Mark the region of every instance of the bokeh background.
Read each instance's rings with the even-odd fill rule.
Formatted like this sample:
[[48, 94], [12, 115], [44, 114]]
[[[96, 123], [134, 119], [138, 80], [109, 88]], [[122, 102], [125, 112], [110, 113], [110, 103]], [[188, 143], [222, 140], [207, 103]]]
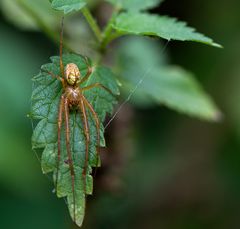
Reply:
[[[166, 229], [240, 229], [240, 58], [240, 0], [210, 0], [206, 1], [190, 0], [165, 0], [161, 7], [152, 11], [156, 13], [167, 14], [186, 21], [224, 46], [222, 50], [194, 43], [170, 42], [166, 51], [170, 63], [180, 65], [194, 73], [206, 90], [214, 99], [224, 114], [224, 120], [219, 123], [208, 123], [182, 115], [163, 107], [156, 106], [136, 108], [131, 103], [127, 104], [106, 132], [108, 149], [102, 151], [103, 168], [99, 170], [96, 178], [94, 195], [88, 198], [87, 214], [83, 228], [90, 229], [157, 228]], [[46, 10], [49, 1], [32, 1], [32, 7], [21, 6], [27, 16], [32, 16], [32, 9], [39, 7], [45, 12], [45, 24], [33, 22], [20, 13], [14, 0], [0, 0], [0, 7], [0, 156], [0, 228], [17, 229], [72, 229], [76, 228], [72, 223], [64, 200], [57, 199], [53, 192], [53, 185], [49, 177], [42, 175], [38, 156], [31, 149], [31, 139], [32, 127], [27, 115], [30, 109], [31, 79], [39, 70], [41, 65], [49, 61], [49, 57], [58, 53], [59, 15]], [[65, 27], [69, 30], [66, 39], [74, 48], [80, 40], [71, 39], [80, 33], [81, 45], [80, 50], [83, 54], [88, 53], [88, 47], [84, 46], [87, 37], [84, 24], [76, 31], [76, 23]], [[93, 9], [100, 21], [107, 17], [108, 5]]]

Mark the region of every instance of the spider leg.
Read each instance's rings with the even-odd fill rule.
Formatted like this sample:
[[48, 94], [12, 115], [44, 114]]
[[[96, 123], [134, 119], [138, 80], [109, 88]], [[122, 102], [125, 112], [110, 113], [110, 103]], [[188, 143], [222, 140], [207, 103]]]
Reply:
[[81, 84], [87, 80], [88, 80], [88, 79], [92, 73], [93, 71], [92, 67], [90, 66], [87, 58], [85, 58], [85, 61], [88, 67], [88, 70], [85, 76], [81, 79], [80, 84]]
[[80, 102], [79, 107], [82, 113], [82, 118], [83, 122], [84, 132], [86, 142], [85, 155], [85, 159], [83, 172], [84, 182], [84, 188], [86, 193], [86, 174], [88, 165], [89, 153], [90, 136], [89, 131], [89, 125], [84, 102], [83, 97], [79, 97], [81, 98]]
[[55, 187], [57, 191], [58, 180], [59, 176], [59, 168], [61, 157], [61, 136], [62, 120], [62, 116], [64, 105], [64, 101], [65, 99], [63, 95], [62, 96], [60, 102], [58, 114], [58, 147], [57, 164], [57, 169], [56, 178]]
[[63, 37], [64, 21], [64, 17], [62, 17], [61, 28], [60, 43], [59, 51], [60, 53], [60, 68], [62, 77], [64, 77], [64, 72], [63, 57], [62, 59], [63, 53]]
[[65, 122], [66, 140], [66, 145], [68, 160], [71, 176], [72, 183], [73, 201], [73, 216], [75, 222], [76, 220], [76, 213], [75, 209], [76, 205], [75, 198], [75, 175], [73, 161], [71, 153], [70, 142], [70, 135], [69, 118], [69, 103], [67, 98], [65, 98], [64, 102], [64, 106]]
[[55, 78], [59, 80], [60, 81], [61, 81], [63, 87], [65, 88], [65, 83], [63, 78], [59, 76], [54, 74], [54, 73], [51, 72], [46, 70], [42, 70], [42, 72], [44, 72], [48, 74], [53, 78]]
[[[100, 145], [100, 124], [99, 119], [97, 114], [92, 106], [85, 97], [86, 96], [82, 95], [84, 102], [84, 103], [89, 109], [92, 114], [95, 121], [96, 128], [97, 134], [97, 155], [96, 168], [97, 168], [99, 161], [99, 157], [100, 153], [99, 155]], [[96, 175], [96, 171], [95, 169], [95, 173]]]
[[95, 83], [93, 84], [82, 88], [82, 91], [84, 91], [94, 88], [99, 87], [97, 88], [101, 88], [105, 90], [113, 96], [115, 97], [115, 96], [112, 91], [105, 86], [99, 83]]

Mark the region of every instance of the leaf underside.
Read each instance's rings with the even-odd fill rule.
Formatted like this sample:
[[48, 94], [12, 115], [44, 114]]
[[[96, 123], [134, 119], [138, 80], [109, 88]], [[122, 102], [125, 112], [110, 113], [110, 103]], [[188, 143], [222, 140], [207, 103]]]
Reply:
[[185, 114], [210, 121], [218, 121], [221, 117], [221, 113], [213, 101], [202, 88], [199, 83], [192, 74], [180, 67], [167, 65], [161, 48], [158, 43], [149, 39], [138, 37], [129, 37], [120, 45], [117, 58], [118, 65], [117, 70], [124, 88], [128, 88], [128, 91], [133, 91], [139, 81], [144, 79], [134, 94], [132, 99], [137, 104], [144, 104], [144, 106], [153, 104], [161, 104]]
[[124, 35], [130, 34], [135, 35], [140, 35], [157, 36], [169, 40], [189, 41], [193, 41], [198, 42], [217, 47], [221, 47], [220, 45], [213, 42], [213, 40], [195, 31], [195, 29], [187, 26], [185, 22], [178, 21], [174, 18], [171, 18], [167, 16], [161, 16], [152, 14], [144, 13], [135, 13], [129, 12], [127, 13], [122, 13], [118, 16], [116, 20], [112, 25], [113, 27], [119, 34]]
[[[51, 57], [52, 63], [47, 64], [42, 66], [41, 72], [33, 78], [33, 86], [32, 101], [31, 118], [39, 120], [34, 130], [32, 138], [32, 147], [35, 149], [43, 149], [41, 164], [43, 173], [53, 173], [54, 184], [56, 180], [57, 164], [57, 156], [58, 152], [57, 145], [57, 132], [58, 110], [60, 98], [63, 92], [61, 83], [44, 71], [50, 71], [56, 75], [60, 75], [59, 64], [59, 57]], [[93, 188], [93, 180], [91, 175], [92, 169], [98, 163], [96, 148], [97, 143], [96, 138], [96, 128], [94, 120], [90, 112], [87, 112], [90, 131], [90, 138], [89, 157], [86, 180], [86, 189], [84, 189], [84, 182], [82, 174], [85, 158], [85, 139], [81, 115], [78, 110], [70, 110], [70, 142], [75, 174], [75, 206], [76, 224], [81, 226], [83, 221], [85, 209], [85, 199], [87, 194], [92, 194]], [[61, 159], [58, 174], [59, 172], [58, 184], [56, 188], [57, 197], [66, 197], [71, 217], [74, 218], [74, 211], [71, 178], [66, 149], [64, 122], [61, 133]], [[103, 122], [107, 113], [111, 114], [113, 110], [113, 105], [117, 102], [115, 97], [104, 90], [96, 88], [84, 92], [85, 97], [92, 105], [99, 118], [100, 122]], [[104, 85], [112, 91], [116, 95], [120, 94], [115, 77], [109, 69], [104, 67], [96, 67], [89, 79], [83, 87], [98, 82]], [[82, 56], [74, 54], [68, 54], [63, 56], [64, 66], [68, 63], [75, 63], [79, 68], [83, 76], [86, 72], [87, 67]], [[103, 126], [101, 123], [101, 141], [100, 145], [104, 147], [105, 143], [103, 135]]]

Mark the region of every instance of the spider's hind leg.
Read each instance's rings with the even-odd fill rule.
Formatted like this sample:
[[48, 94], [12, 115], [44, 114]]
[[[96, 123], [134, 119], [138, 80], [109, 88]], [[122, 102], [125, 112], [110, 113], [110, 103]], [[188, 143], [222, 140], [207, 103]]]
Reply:
[[67, 154], [68, 158], [68, 162], [70, 170], [71, 176], [72, 189], [73, 195], [73, 219], [76, 223], [76, 206], [75, 189], [75, 177], [74, 166], [71, 152], [70, 141], [70, 135], [69, 118], [69, 104], [68, 99], [65, 98], [64, 103], [64, 109], [65, 119], [66, 143]]
[[57, 163], [57, 170], [56, 175], [55, 188], [57, 193], [57, 190], [59, 176], [59, 170], [61, 158], [61, 137], [62, 121], [62, 116], [64, 105], [64, 99], [65, 99], [63, 95], [62, 94], [59, 106], [58, 117], [58, 146]]
[[86, 147], [85, 148], [85, 159], [83, 171], [84, 183], [84, 190], [86, 194], [86, 175], [88, 167], [89, 153], [90, 136], [89, 129], [89, 125], [87, 116], [86, 111], [86, 110], [83, 98], [81, 96], [80, 105], [79, 103], [79, 108], [82, 114], [81, 117], [82, 117], [84, 132], [86, 143], [85, 142]]
[[[84, 95], [83, 98], [84, 102], [90, 111], [93, 116], [95, 122], [97, 134], [97, 147], [96, 145], [97, 153], [97, 158], [95, 167], [97, 168], [99, 163], [99, 159], [100, 153], [99, 155], [100, 147], [100, 124], [99, 119], [97, 114], [92, 106], [85, 97]], [[95, 176], [96, 174], [96, 169], [95, 171]]]

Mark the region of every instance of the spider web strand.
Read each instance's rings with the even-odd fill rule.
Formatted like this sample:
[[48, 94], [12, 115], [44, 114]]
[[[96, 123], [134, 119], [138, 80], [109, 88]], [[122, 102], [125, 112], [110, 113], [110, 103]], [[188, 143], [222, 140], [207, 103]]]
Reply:
[[[130, 92], [128, 96], [125, 101], [121, 104], [117, 110], [107, 124], [105, 125], [104, 129], [105, 131], [114, 120], [116, 117], [124, 107], [131, 99], [133, 95], [134, 95], [138, 88], [139, 88], [146, 78], [150, 76], [150, 74], [149, 74], [154, 67], [154, 63], [153, 65], [149, 66], [146, 70], [143, 75], [140, 79], [136, 85]], [[161, 56], [164, 53], [170, 41], [170, 39], [169, 39], [164, 46], [160, 54]]]

